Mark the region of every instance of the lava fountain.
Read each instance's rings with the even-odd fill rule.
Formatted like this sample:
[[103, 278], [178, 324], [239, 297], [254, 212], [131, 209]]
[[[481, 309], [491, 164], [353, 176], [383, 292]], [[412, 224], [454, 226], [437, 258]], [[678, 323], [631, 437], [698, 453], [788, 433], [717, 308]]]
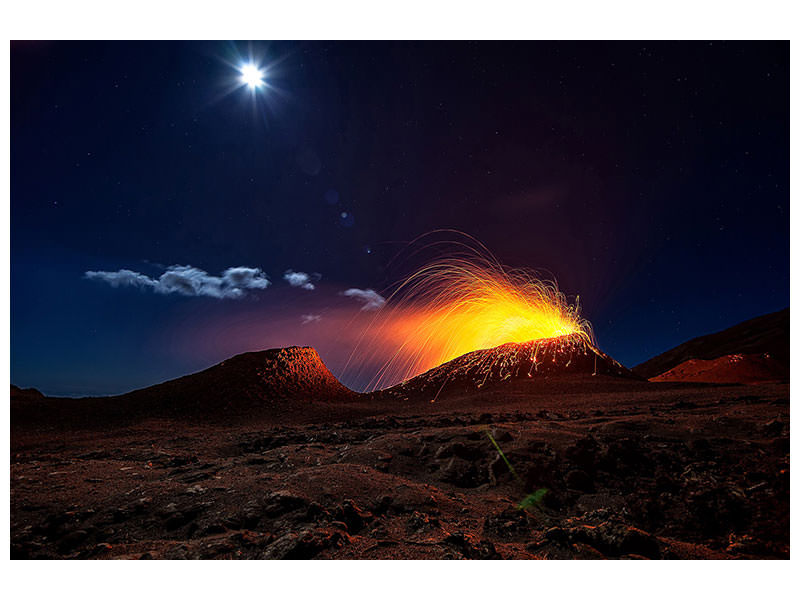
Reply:
[[482, 245], [471, 238], [473, 245], [458, 244], [459, 251], [429, 262], [398, 284], [370, 328], [366, 352], [385, 353], [387, 341], [396, 345], [393, 353], [369, 385], [373, 390], [404, 380], [469, 352], [491, 348], [511, 342], [522, 343], [541, 339], [575, 335], [593, 343], [591, 324], [580, 316], [579, 299], [571, 305], [554, 281], [544, 279], [530, 270], [506, 268]]

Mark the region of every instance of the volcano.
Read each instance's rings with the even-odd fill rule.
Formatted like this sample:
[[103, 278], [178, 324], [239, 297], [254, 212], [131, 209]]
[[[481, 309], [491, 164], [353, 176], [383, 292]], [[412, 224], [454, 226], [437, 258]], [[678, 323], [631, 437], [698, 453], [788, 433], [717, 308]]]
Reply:
[[330, 401], [345, 400], [357, 395], [337, 380], [328, 369], [314, 348], [293, 346], [237, 355], [203, 371], [123, 395], [120, 400], [146, 405], [156, 403], [171, 413], [179, 413], [199, 411], [205, 413], [232, 412], [236, 413], [266, 406], [276, 406], [287, 400], [305, 400]]
[[443, 392], [466, 392], [495, 387], [508, 383], [532, 380], [538, 382], [581, 376], [594, 376], [641, 380], [641, 378], [607, 355], [601, 352], [580, 333], [563, 336], [534, 340], [522, 343], [508, 343], [493, 348], [474, 351], [456, 358], [393, 387], [389, 391], [409, 396], [432, 394], [436, 396]]
[[256, 420], [273, 421], [303, 411], [311, 411], [313, 405], [336, 403], [355, 398], [359, 395], [341, 384], [325, 365], [315, 349], [308, 347], [288, 347], [240, 354], [202, 371], [118, 396], [99, 398], [52, 398], [12, 395], [12, 407], [15, 426], [30, 424], [58, 427], [99, 427], [125, 424], [149, 418], [182, 420], [190, 422]]

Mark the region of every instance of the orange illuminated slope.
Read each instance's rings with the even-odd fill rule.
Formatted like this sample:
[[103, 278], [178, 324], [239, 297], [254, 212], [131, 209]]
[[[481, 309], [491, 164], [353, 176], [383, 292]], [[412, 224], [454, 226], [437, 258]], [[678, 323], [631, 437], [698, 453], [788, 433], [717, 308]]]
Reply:
[[288, 347], [240, 354], [202, 371], [118, 396], [99, 398], [32, 398], [12, 396], [15, 425], [36, 424], [40, 427], [101, 427], [128, 424], [144, 418], [176, 418], [187, 421], [270, 420], [305, 411], [312, 405], [334, 404], [355, 399], [359, 395], [342, 385], [328, 369], [316, 351], [309, 347]]
[[649, 379], [655, 382], [694, 382], [717, 383], [750, 383], [783, 382], [789, 380], [789, 368], [787, 363], [778, 360], [768, 354], [732, 354], [709, 360], [697, 359], [690, 359], [655, 377]]
[[619, 363], [599, 350], [580, 333], [557, 337], [534, 340], [522, 343], [508, 343], [489, 349], [476, 351], [465, 354], [391, 388], [406, 395], [419, 393], [435, 395], [445, 388], [455, 387], [462, 391], [486, 389], [508, 381], [557, 379], [574, 375], [596, 376], [609, 376], [637, 380], [641, 379]]
[[732, 355], [760, 355], [767, 354], [781, 365], [788, 377], [790, 340], [789, 331], [789, 308], [780, 311], [753, 318], [721, 331], [692, 339], [676, 347], [633, 367], [633, 371], [642, 377], [650, 379], [659, 376], [692, 359], [697, 360], [708, 361]]

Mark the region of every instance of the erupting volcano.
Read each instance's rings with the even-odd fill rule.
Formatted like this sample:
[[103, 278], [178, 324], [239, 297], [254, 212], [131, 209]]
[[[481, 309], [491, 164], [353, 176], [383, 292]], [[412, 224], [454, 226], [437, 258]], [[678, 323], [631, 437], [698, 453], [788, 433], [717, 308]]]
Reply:
[[391, 357], [371, 382], [371, 388], [376, 389], [405, 380], [468, 353], [495, 348], [504, 344], [527, 344], [539, 340], [569, 336], [570, 340], [594, 343], [590, 322], [581, 317], [578, 297], [572, 305], [554, 281], [545, 279], [530, 270], [505, 268], [482, 244], [466, 235], [470, 244], [458, 244], [459, 250], [445, 257], [431, 261], [400, 283], [377, 318], [370, 334], [372, 339], [367, 345], [368, 351], [388, 340], [397, 340], [397, 347]]
[[636, 379], [641, 379], [612, 358], [601, 352], [588, 341], [585, 335], [575, 333], [564, 336], [529, 341], [522, 343], [507, 343], [494, 348], [470, 352], [406, 381], [390, 390], [405, 396], [429, 394], [434, 401], [445, 389], [461, 393], [475, 391], [504, 382], [550, 379], [558, 379], [575, 375], [609, 376]]

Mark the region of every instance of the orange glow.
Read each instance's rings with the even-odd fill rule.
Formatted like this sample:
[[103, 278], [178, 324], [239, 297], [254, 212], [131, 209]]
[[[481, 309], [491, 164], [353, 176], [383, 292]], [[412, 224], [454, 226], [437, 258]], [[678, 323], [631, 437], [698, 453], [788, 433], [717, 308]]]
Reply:
[[396, 344], [394, 353], [370, 384], [373, 389], [399, 382], [471, 351], [490, 348], [511, 342], [521, 342], [577, 334], [592, 342], [591, 325], [580, 316], [578, 302], [571, 306], [553, 281], [544, 280], [529, 271], [506, 269], [483, 247], [479, 251], [469, 246], [464, 253], [463, 247], [457, 255], [431, 262], [403, 281], [389, 298], [386, 306], [377, 317], [370, 335], [385, 350], [386, 344]]

